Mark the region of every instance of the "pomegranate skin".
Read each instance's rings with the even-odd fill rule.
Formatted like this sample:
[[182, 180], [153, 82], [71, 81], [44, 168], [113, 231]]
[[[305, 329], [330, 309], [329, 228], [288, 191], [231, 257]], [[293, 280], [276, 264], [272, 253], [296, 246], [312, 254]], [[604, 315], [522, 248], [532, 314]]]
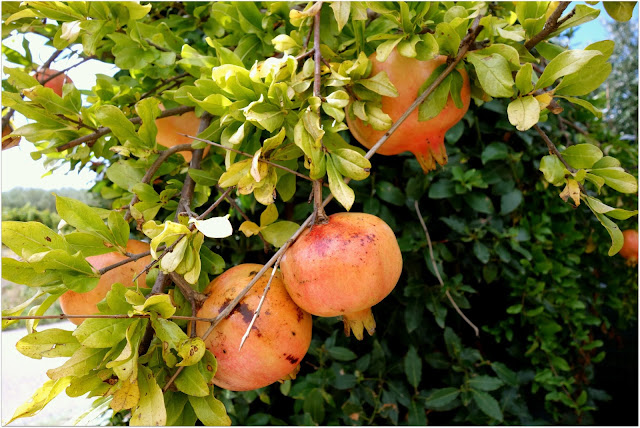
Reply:
[[[51, 88], [58, 96], [62, 96], [62, 90], [64, 84], [73, 83], [72, 80], [65, 74], [63, 73], [58, 75], [44, 84], [44, 87]], [[41, 82], [58, 73], [60, 71], [51, 69], [47, 69], [41, 72], [36, 72], [34, 77]]]
[[[193, 143], [192, 139], [180, 134], [184, 134], [194, 136], [198, 135], [200, 120], [192, 110], [179, 116], [170, 116], [155, 120], [157, 131], [156, 139], [157, 143], [168, 148], [178, 145]], [[192, 155], [191, 151], [178, 152], [183, 156], [186, 162], [190, 162]], [[209, 148], [208, 145], [205, 149], [204, 155], [208, 154]], [[164, 106], [160, 105], [161, 110], [164, 110]]]
[[[218, 367], [213, 383], [222, 388], [235, 391], [243, 391], [261, 388], [290, 375], [294, 378], [300, 362], [309, 348], [312, 332], [312, 319], [310, 315], [298, 307], [290, 298], [282, 281], [281, 272], [276, 272], [261, 310], [243, 347], [239, 350], [240, 343], [251, 321], [272, 271], [270, 268], [245, 296], [227, 318], [221, 321], [205, 341], [207, 348], [216, 356]], [[241, 264], [228, 270], [211, 282], [204, 292], [210, 295], [198, 312], [197, 316], [212, 318], [218, 315], [254, 277], [263, 266], [258, 264]], [[196, 327], [197, 334], [202, 337], [209, 327], [209, 323], [197, 322]]]
[[623, 246], [619, 252], [619, 254], [627, 260], [629, 264], [634, 265], [638, 262], [638, 231], [631, 229], [627, 230], [623, 231], [624, 242]]
[[[377, 153], [385, 155], [394, 155], [407, 151], [413, 152], [425, 173], [435, 169], [437, 163], [444, 166], [448, 160], [444, 140], [446, 132], [463, 118], [469, 107], [470, 101], [470, 84], [467, 72], [461, 69], [463, 83], [460, 96], [463, 104], [463, 108], [457, 108], [450, 95], [444, 108], [436, 117], [422, 122], [418, 122], [418, 107], [414, 110], [402, 124], [380, 148]], [[398, 97], [382, 97], [382, 109], [395, 123], [416, 99], [420, 88], [438, 66], [446, 62], [447, 56], [439, 56], [427, 62], [401, 56], [395, 48], [385, 62], [377, 62], [375, 53], [368, 58], [372, 61], [372, 76], [384, 70], [399, 93]], [[348, 126], [352, 134], [364, 147], [371, 148], [387, 131], [378, 131], [366, 125], [357, 117], [351, 118], [347, 113], [346, 118]]]
[[[114, 283], [120, 282], [126, 287], [132, 287], [136, 285], [132, 280], [152, 260], [150, 255], [108, 271], [101, 276], [97, 286], [89, 292], [80, 293], [70, 290], [64, 293], [59, 300], [62, 311], [68, 315], [86, 315], [98, 313], [97, 303], [104, 299]], [[94, 268], [99, 269], [106, 267], [128, 258], [117, 251], [105, 254], [87, 257], [86, 259]], [[137, 254], [149, 251], [149, 244], [141, 241], [129, 240], [126, 248], [129, 253]], [[145, 287], [146, 274], [142, 274], [138, 279], [138, 283], [141, 287]], [[81, 324], [86, 318], [70, 318], [71, 322], [77, 325]]]
[[371, 334], [375, 326], [370, 308], [381, 301], [393, 290], [402, 272], [402, 256], [395, 235], [388, 225], [378, 217], [363, 213], [338, 213], [330, 216], [328, 223], [315, 225], [310, 229], [304, 231], [283, 257], [280, 265], [287, 290], [296, 304], [311, 314], [326, 317], [342, 315], [345, 323], [345, 333], [352, 329], [358, 339], [362, 339], [362, 323], [356, 323], [358, 330], [348, 323], [360, 320]]

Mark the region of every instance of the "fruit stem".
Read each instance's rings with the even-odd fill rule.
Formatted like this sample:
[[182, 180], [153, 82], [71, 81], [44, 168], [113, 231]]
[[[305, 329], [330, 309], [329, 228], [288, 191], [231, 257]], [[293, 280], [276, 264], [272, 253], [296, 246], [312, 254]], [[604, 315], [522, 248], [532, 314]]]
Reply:
[[321, 180], [314, 180], [313, 183], [314, 205], [314, 209], [315, 217], [314, 224], [325, 224], [329, 222], [328, 218], [323, 207], [322, 184]]

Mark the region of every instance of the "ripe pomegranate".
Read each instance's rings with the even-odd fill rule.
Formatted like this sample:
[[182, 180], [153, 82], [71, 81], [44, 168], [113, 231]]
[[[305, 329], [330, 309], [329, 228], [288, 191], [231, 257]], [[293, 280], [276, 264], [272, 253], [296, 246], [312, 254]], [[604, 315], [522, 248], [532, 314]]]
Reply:
[[[151, 260], [151, 255], [137, 260], [108, 271], [102, 275], [96, 287], [90, 291], [85, 293], [79, 293], [69, 290], [62, 295], [59, 300], [62, 311], [68, 315], [94, 314], [98, 312], [97, 304], [104, 298], [111, 289], [112, 284], [119, 282], [126, 287], [131, 287], [136, 285], [132, 280], [138, 273], [142, 271]], [[117, 251], [105, 254], [87, 257], [87, 261], [96, 269], [100, 269], [128, 258]], [[137, 254], [150, 250], [149, 244], [141, 241], [133, 240], [129, 240], [126, 248], [128, 253]], [[142, 274], [138, 280], [138, 284], [143, 287], [146, 287], [145, 282], [146, 274]], [[73, 318], [69, 320], [77, 325], [83, 322], [86, 318]]]
[[[155, 123], [157, 128], [157, 134], [156, 139], [157, 143], [168, 148], [178, 145], [192, 143], [193, 140], [178, 133], [194, 136], [198, 134], [200, 119], [191, 111], [178, 116], [171, 116], [159, 119], [156, 119]], [[190, 162], [192, 155], [191, 151], [180, 152], [187, 162]], [[210, 147], [205, 147], [205, 155], [208, 151]], [[160, 105], [160, 109], [164, 111], [164, 107]]]
[[[448, 160], [444, 142], [445, 132], [460, 121], [468, 109], [470, 101], [470, 84], [466, 71], [461, 71], [463, 84], [460, 96], [463, 103], [463, 108], [457, 108], [450, 95], [444, 108], [436, 117], [422, 122], [418, 121], [418, 109], [415, 109], [395, 132], [381, 147], [376, 153], [387, 155], [393, 155], [408, 151], [414, 154], [425, 173], [436, 168], [436, 164], [445, 165]], [[401, 56], [395, 48], [385, 62], [377, 62], [374, 52], [369, 58], [372, 62], [372, 76], [384, 70], [399, 93], [398, 97], [382, 97], [382, 109], [395, 123], [417, 98], [420, 87], [428, 79], [435, 69], [446, 61], [447, 56], [439, 56], [427, 62]], [[377, 131], [366, 125], [358, 117], [350, 118], [347, 113], [347, 124], [354, 137], [365, 147], [370, 148], [384, 135], [386, 131]]]
[[628, 260], [628, 263], [633, 265], [637, 264], [638, 260], [638, 231], [631, 229], [623, 231], [624, 242], [623, 246], [619, 252], [621, 256]]
[[[275, 273], [269, 292], [248, 338], [240, 351], [239, 346], [257, 307], [271, 273], [270, 268], [240, 302], [227, 318], [221, 321], [205, 341], [207, 348], [216, 356], [218, 367], [213, 382], [216, 386], [235, 391], [251, 390], [263, 387], [293, 374], [299, 369], [299, 363], [306, 353], [311, 342], [312, 318], [292, 301], [285, 288], [279, 271]], [[211, 282], [204, 291], [210, 295], [197, 313], [198, 317], [215, 318], [254, 277], [263, 266], [258, 264], [241, 264], [228, 270]], [[203, 335], [209, 327], [209, 323], [197, 322], [196, 331], [199, 336]]]
[[281, 261], [281, 268], [286, 286], [293, 301], [303, 309], [314, 315], [326, 317], [342, 315], [347, 337], [352, 330], [357, 339], [363, 339], [363, 327], [372, 335], [375, 330], [375, 322], [370, 308], [386, 297], [394, 289], [402, 270], [402, 257], [395, 235], [389, 226], [378, 217], [363, 213], [338, 213], [329, 216], [327, 224], [318, 224], [304, 231], [296, 241], [286, 252]]
[[[45, 87], [50, 88], [59, 96], [62, 96], [63, 85], [69, 83], [73, 83], [72, 80], [65, 74], [63, 73], [58, 75], [44, 84]], [[41, 72], [36, 72], [34, 77], [40, 82], [41, 82], [47, 79], [51, 76], [59, 73], [59, 70], [47, 69]]]

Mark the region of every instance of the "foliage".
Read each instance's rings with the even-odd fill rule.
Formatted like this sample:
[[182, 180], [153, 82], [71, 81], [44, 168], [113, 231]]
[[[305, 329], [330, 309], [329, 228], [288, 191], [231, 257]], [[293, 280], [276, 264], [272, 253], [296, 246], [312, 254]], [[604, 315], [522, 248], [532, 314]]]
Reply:
[[[81, 92], [70, 83], [59, 97], [29, 74], [37, 68], [26, 41], [24, 54], [2, 46], [6, 60], [3, 105], [32, 120], [13, 132], [34, 143], [49, 167], [95, 168], [100, 175], [92, 191], [112, 203], [106, 209], [58, 194], [56, 212], [75, 231], [62, 235], [36, 222], [4, 221], [2, 239], [21, 259], [3, 259], [3, 277], [33, 287], [44, 301], [29, 314], [40, 315], [68, 290], [83, 292], [95, 288], [99, 275], [85, 257], [124, 249], [131, 234], [151, 238], [153, 259], [163, 259], [146, 277], [148, 288], [114, 285], [98, 309], [114, 318], [85, 320], [75, 331], [36, 331], [37, 320], [17, 347], [29, 357], [69, 356], [62, 366], [47, 372], [50, 379], [13, 418], [32, 415], [59, 393], [96, 396], [96, 413], [113, 412], [113, 422], [135, 425], [311, 424], [373, 425], [594, 423], [598, 405], [613, 392], [600, 390], [596, 367], [605, 361], [607, 340], [637, 320], [637, 274], [615, 256], [622, 245], [620, 226], [632, 227], [637, 206], [637, 145], [623, 141], [600, 119], [604, 101], [600, 88], [610, 73], [614, 41], [603, 41], [572, 51], [548, 40], [553, 36], [597, 17], [599, 10], [580, 4], [560, 18], [567, 2], [461, 3], [400, 2], [262, 3], [4, 2], [3, 39], [13, 32], [42, 34], [58, 50], [81, 45], [80, 59], [96, 58], [121, 69], [114, 77], [98, 75], [95, 87]], [[217, 367], [215, 356], [189, 335], [189, 322], [171, 317], [190, 315], [199, 292], [226, 267], [244, 262], [273, 263], [300, 230], [322, 214], [322, 196], [337, 199], [326, 211], [363, 211], [380, 217], [394, 230], [403, 253], [404, 271], [395, 292], [374, 308], [378, 328], [375, 336], [356, 342], [342, 336], [337, 318], [315, 318], [312, 344], [296, 379], [249, 392], [225, 391], [209, 385]], [[468, 70], [474, 107], [446, 135], [449, 165], [425, 176], [412, 156], [372, 157], [356, 145], [344, 121], [348, 113], [381, 130], [392, 126], [380, 100], [398, 94], [385, 72], [371, 75], [370, 54], [382, 61], [394, 50], [421, 61], [448, 54], [451, 72], [457, 65]], [[190, 162], [156, 144], [158, 116], [194, 110], [202, 123]], [[442, 109], [448, 96], [459, 99], [459, 79], [451, 77], [438, 93], [434, 82], [422, 94], [432, 118]], [[418, 218], [422, 211], [432, 236], [437, 271], [432, 266], [426, 235]], [[477, 339], [458, 313], [460, 309], [482, 329]], [[629, 5], [606, 9], [619, 20], [628, 15]], [[19, 305], [2, 315], [19, 315], [26, 309]], [[215, 143], [203, 158], [204, 140]], [[280, 249], [271, 258], [269, 245]]]
[[28, 203], [20, 208], [15, 208], [3, 209], [2, 217], [2, 221], [20, 221], [25, 222], [30, 221], [34, 221], [42, 223], [52, 229], [56, 229], [60, 221], [60, 217], [55, 213], [50, 212], [49, 209], [40, 210]]

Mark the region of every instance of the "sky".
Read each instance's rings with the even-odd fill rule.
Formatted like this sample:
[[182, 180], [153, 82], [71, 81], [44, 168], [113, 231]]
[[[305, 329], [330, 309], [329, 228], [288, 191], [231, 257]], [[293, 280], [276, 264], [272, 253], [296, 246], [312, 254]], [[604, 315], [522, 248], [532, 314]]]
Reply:
[[[39, 188], [51, 190], [67, 187], [82, 189], [89, 189], [96, 174], [86, 169], [79, 173], [75, 171], [69, 172], [68, 167], [56, 170], [53, 174], [44, 176], [47, 172], [42, 161], [34, 161], [29, 154], [36, 150], [32, 144], [23, 140], [19, 146], [1, 152], [1, 188], [3, 192], [17, 187], [30, 188]], [[602, 11], [598, 18], [579, 27], [572, 40], [571, 48], [580, 49], [598, 40], [605, 40], [608, 36], [605, 24], [613, 21], [604, 10], [602, 3], [598, 3], [595, 7]], [[100, 73], [112, 76], [117, 72], [117, 67], [92, 60], [70, 70], [68, 74], [78, 89], [90, 90], [95, 83], [95, 74]], [[45, 46], [43, 37], [30, 35], [29, 39], [34, 60], [39, 63], [44, 63], [55, 50], [51, 47]], [[18, 51], [23, 52], [22, 45], [22, 35], [10, 37], [5, 44]], [[55, 68], [64, 69], [79, 60], [56, 60]], [[15, 113], [13, 121], [16, 127], [26, 124], [25, 118]], [[638, 7], [636, 6], [633, 19], [638, 19]]]

